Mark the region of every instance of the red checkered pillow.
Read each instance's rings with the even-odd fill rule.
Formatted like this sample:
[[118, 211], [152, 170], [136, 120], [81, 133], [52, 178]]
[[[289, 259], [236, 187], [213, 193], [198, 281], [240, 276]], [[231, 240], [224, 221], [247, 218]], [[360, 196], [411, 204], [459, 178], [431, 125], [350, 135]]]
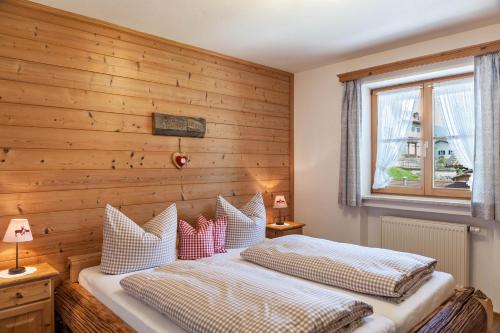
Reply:
[[211, 221], [206, 219], [202, 216], [199, 216], [197, 223], [197, 229], [193, 228], [190, 224], [182, 220], [179, 223], [179, 237], [178, 258], [184, 260], [192, 260], [212, 256], [214, 253], [214, 240], [213, 236], [214, 225]]
[[215, 222], [206, 220], [203, 216], [200, 216], [199, 219], [202, 219], [208, 222], [213, 223], [214, 227], [213, 228], [213, 235], [214, 249], [215, 253], [226, 253], [227, 251], [225, 248], [226, 232], [228, 221], [226, 216], [221, 217], [217, 218]]

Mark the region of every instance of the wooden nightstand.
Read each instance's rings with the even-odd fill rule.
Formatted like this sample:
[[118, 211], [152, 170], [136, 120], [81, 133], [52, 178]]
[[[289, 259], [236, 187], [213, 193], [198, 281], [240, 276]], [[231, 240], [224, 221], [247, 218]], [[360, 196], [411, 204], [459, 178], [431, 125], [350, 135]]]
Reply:
[[33, 333], [47, 333], [54, 332], [54, 283], [53, 278], [60, 273], [47, 263], [32, 265], [37, 268], [36, 272], [26, 275], [10, 278], [0, 278], [0, 332]]
[[284, 225], [267, 224], [266, 227], [266, 237], [269, 238], [273, 238], [294, 234], [302, 234], [303, 232], [303, 227], [306, 225], [303, 223], [294, 222], [290, 221], [286, 221]]

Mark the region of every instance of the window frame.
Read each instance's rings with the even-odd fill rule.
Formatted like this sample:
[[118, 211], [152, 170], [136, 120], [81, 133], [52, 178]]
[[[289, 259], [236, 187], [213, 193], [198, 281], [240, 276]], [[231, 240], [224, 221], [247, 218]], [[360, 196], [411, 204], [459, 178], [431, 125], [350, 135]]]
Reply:
[[[394, 85], [370, 90], [371, 98], [371, 179], [370, 187], [371, 193], [420, 196], [457, 198], [470, 199], [472, 192], [468, 189], [445, 189], [433, 187], [433, 179], [434, 167], [433, 163], [434, 157], [433, 130], [433, 108], [432, 93], [433, 85], [437, 83], [464, 78], [473, 77], [473, 73], [470, 72], [462, 74], [454, 75], [419, 81]], [[422, 167], [421, 172], [421, 188], [388, 187], [383, 189], [372, 189], [376, 167], [377, 145], [378, 115], [378, 103], [377, 94], [380, 92], [412, 87], [419, 87], [421, 90], [420, 114], [422, 150], [426, 149], [426, 152], [421, 154], [420, 161]]]

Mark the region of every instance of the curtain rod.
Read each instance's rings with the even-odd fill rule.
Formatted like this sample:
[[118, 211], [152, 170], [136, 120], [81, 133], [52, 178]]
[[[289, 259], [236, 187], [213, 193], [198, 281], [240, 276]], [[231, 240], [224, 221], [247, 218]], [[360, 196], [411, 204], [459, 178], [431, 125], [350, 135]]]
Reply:
[[461, 58], [480, 55], [500, 51], [500, 40], [496, 40], [494, 41], [475, 45], [437, 53], [385, 64], [340, 74], [338, 76], [340, 82], [344, 82], [359, 79], [370, 76], [382, 74], [419, 66], [440, 62]]

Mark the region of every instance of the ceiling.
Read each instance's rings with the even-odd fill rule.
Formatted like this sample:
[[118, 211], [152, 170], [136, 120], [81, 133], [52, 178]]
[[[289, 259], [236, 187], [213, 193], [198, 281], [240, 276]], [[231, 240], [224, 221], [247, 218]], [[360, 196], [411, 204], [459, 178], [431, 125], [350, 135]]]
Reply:
[[297, 72], [348, 58], [367, 54], [494, 23], [500, 22], [500, 0], [281, 0], [77, 0], [35, 0], [43, 4], [110, 22], [130, 28], [261, 64], [293, 72]]

